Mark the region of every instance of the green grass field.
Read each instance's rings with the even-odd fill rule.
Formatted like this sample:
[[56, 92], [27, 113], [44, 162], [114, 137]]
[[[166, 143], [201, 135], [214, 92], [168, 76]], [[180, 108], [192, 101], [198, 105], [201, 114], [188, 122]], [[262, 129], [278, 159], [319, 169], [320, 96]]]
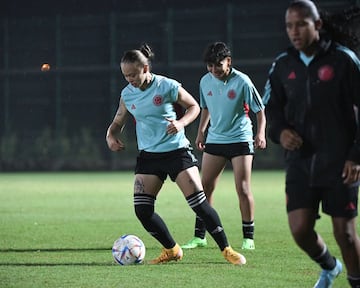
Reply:
[[[146, 260], [155, 257], [160, 253], [160, 244], [147, 234], [138, 221], [133, 211], [132, 200], [133, 172], [49, 173], [0, 173], [0, 287], [172, 287], [232, 287], [292, 287], [312, 287], [318, 276], [318, 267], [307, 258], [294, 243], [288, 230], [284, 201], [284, 172], [254, 171], [252, 181], [252, 187], [256, 203], [255, 231], [256, 250], [243, 252], [247, 259], [247, 264], [241, 267], [234, 266], [224, 260], [214, 241], [208, 236], [209, 247], [193, 250], [185, 250], [183, 261], [160, 265], [119, 266], [114, 263], [111, 254], [111, 247], [115, 239], [124, 234], [135, 234], [143, 240], [146, 246]], [[157, 211], [165, 220], [178, 243], [183, 244], [193, 236], [194, 215], [176, 185], [167, 179], [157, 201]], [[241, 221], [231, 172], [224, 172], [215, 194], [215, 207], [219, 213], [230, 243], [237, 251], [242, 243]], [[332, 236], [331, 225], [328, 217], [324, 216], [316, 225], [334, 255], [340, 257], [339, 251]], [[342, 273], [337, 280], [334, 287], [347, 287], [346, 275]]]

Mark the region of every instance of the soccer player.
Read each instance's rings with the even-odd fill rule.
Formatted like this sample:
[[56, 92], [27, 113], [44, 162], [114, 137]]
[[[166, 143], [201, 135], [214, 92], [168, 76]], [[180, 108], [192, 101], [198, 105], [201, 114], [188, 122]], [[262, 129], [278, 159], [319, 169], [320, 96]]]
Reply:
[[[190, 144], [185, 135], [184, 128], [198, 117], [200, 109], [196, 101], [177, 81], [151, 72], [151, 60], [154, 55], [150, 47], [144, 44], [137, 50], [126, 51], [121, 60], [121, 72], [129, 83], [122, 91], [119, 106], [114, 118], [107, 131], [106, 140], [109, 148], [113, 151], [121, 151], [125, 149], [125, 145], [121, 139], [121, 134], [129, 114], [133, 115], [136, 121], [136, 132], [139, 152], [135, 170], [134, 195], [134, 205], [135, 213], [145, 230], [162, 244], [163, 250], [159, 257], [150, 261], [150, 264], [155, 264], [181, 260], [183, 256], [183, 252], [180, 246], [174, 240], [162, 218], [154, 211], [156, 198], [167, 176], [178, 185], [189, 205], [198, 216], [205, 219], [207, 229], [217, 244], [226, 260], [237, 265], [245, 264], [245, 257], [231, 248], [228, 243], [227, 238], [217, 213], [209, 204], [204, 193], [197, 164], [197, 160], [191, 152]], [[186, 110], [181, 118], [177, 119], [173, 103], [178, 103]]]
[[[207, 67], [208, 73], [203, 76], [200, 82], [200, 94], [201, 116], [196, 141], [197, 148], [203, 152], [202, 163], [202, 182], [206, 196], [210, 204], [213, 204], [213, 194], [217, 183], [228, 161], [232, 164], [235, 182], [235, 186], [238, 197], [242, 221], [243, 242], [242, 249], [255, 249], [254, 238], [254, 200], [251, 188], [251, 174], [254, 148], [264, 149], [266, 145], [265, 132], [266, 121], [262, 99], [248, 76], [232, 67], [232, 59], [230, 50], [224, 42], [214, 42], [207, 47], [204, 54], [204, 61]], [[196, 216], [194, 237], [181, 248], [189, 249], [197, 247], [203, 247], [207, 245], [205, 223], [205, 219]], [[249, 116], [250, 109], [256, 114], [257, 122], [257, 132], [254, 140], [252, 122]]]
[[[339, 247], [347, 270], [347, 276], [351, 287], [360, 287], [360, 242], [356, 229], [356, 222], [358, 198], [358, 188], [360, 177], [360, 141], [358, 108], [360, 104], [360, 62], [353, 51], [333, 41], [340, 30], [334, 30], [339, 19], [333, 18], [331, 22], [324, 23], [314, 3], [308, 0], [296, 0], [291, 3], [286, 11], [285, 17], [286, 31], [292, 46], [277, 57], [271, 68], [265, 90], [264, 99], [269, 127], [269, 137], [276, 143], [281, 145], [285, 151], [286, 177], [286, 203], [290, 230], [296, 243], [322, 270], [319, 278], [314, 287], [332, 287], [334, 280], [342, 271], [342, 262], [331, 254], [323, 239], [315, 230], [316, 221], [319, 217], [319, 206], [321, 201], [323, 212], [331, 217], [334, 236]], [[332, 29], [322, 32], [322, 27], [331, 27], [327, 25], [332, 25]], [[350, 13], [344, 20], [350, 21]], [[346, 27], [341, 27], [343, 32]]]

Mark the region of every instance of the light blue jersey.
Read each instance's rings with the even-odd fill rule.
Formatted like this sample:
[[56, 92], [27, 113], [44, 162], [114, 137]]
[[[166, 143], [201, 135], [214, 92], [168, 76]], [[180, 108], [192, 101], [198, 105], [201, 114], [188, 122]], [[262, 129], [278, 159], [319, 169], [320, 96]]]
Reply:
[[129, 84], [122, 90], [121, 95], [127, 109], [134, 117], [136, 121], [136, 129], [138, 149], [150, 152], [166, 152], [189, 146], [189, 142], [185, 135], [184, 129], [173, 135], [169, 135], [166, 130], [169, 123], [165, 118], [176, 119], [176, 114], [173, 107], [173, 103], [177, 101], [179, 87], [181, 84], [174, 80], [158, 75], [152, 74], [152, 79], [150, 84], [144, 91]]
[[242, 142], [253, 142], [253, 136], [252, 123], [249, 114], [250, 108], [255, 114], [264, 109], [261, 98], [255, 87], [248, 76], [232, 67], [231, 73], [226, 81], [222, 81], [213, 76], [210, 72], [204, 75], [200, 81], [200, 105], [202, 109], [207, 108], [211, 116], [206, 143], [223, 144]]

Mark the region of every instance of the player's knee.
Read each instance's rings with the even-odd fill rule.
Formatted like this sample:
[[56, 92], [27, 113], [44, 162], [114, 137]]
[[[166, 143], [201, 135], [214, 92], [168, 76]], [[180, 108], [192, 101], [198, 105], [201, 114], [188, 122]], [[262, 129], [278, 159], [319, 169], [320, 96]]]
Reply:
[[337, 242], [341, 248], [346, 248], [354, 246], [357, 239], [358, 239], [355, 231], [342, 230], [338, 231], [335, 228], [334, 233], [334, 235]]
[[145, 205], [134, 205], [135, 213], [137, 217], [141, 222], [147, 219], [150, 219], [154, 212], [154, 208], [153, 206]]
[[135, 213], [137, 217], [141, 222], [147, 219], [150, 219], [154, 212], [154, 206], [155, 198], [149, 195], [143, 194], [135, 194], [134, 197], [134, 207]]

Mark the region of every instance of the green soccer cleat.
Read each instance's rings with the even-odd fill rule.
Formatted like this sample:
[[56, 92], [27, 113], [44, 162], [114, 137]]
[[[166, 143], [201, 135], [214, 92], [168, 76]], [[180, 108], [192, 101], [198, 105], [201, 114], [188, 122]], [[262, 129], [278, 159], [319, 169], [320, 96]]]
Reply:
[[254, 241], [253, 239], [245, 238], [243, 239], [242, 248], [240, 249], [247, 250], [255, 250], [255, 246]]
[[207, 246], [207, 242], [206, 238], [203, 239], [198, 237], [194, 237], [187, 243], [181, 246], [182, 249], [191, 249], [199, 247], [205, 247]]

